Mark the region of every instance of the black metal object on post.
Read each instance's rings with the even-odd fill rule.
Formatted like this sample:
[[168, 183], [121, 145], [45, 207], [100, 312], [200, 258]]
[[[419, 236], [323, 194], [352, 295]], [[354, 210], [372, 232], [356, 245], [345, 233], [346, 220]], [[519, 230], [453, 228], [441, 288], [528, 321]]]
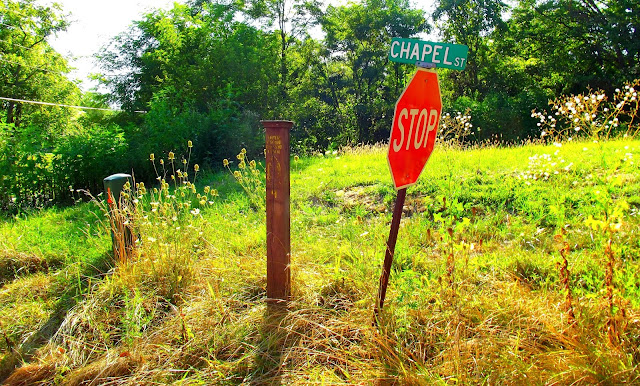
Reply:
[[134, 245], [131, 214], [128, 207], [125, 204], [122, 194], [125, 189], [125, 185], [129, 184], [130, 190], [132, 190], [132, 176], [128, 174], [121, 173], [108, 176], [103, 180], [105, 193], [106, 194], [110, 220], [112, 241], [114, 257], [117, 260], [124, 260], [130, 256]]

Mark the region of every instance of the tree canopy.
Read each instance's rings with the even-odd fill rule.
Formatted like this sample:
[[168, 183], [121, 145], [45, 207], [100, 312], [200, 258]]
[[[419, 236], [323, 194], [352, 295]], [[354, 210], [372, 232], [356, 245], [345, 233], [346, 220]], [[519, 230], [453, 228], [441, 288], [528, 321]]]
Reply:
[[[0, 97], [25, 100], [66, 102], [76, 98], [78, 91], [74, 84], [67, 79], [69, 68], [66, 60], [48, 45], [47, 39], [56, 33], [65, 29], [68, 24], [59, 6], [40, 6], [33, 0], [0, 0]], [[45, 127], [57, 127], [58, 132], [68, 112], [61, 110], [43, 109], [6, 99], [0, 101], [0, 108], [4, 117], [4, 121], [17, 127], [33, 123]]]
[[[150, 153], [175, 150], [191, 139], [194, 144], [192, 156], [196, 163], [215, 165], [241, 148], [260, 156], [264, 145], [259, 119], [289, 119], [297, 122], [292, 132], [294, 152], [325, 150], [351, 144], [380, 142], [388, 138], [395, 102], [415, 70], [413, 66], [389, 61], [387, 53], [393, 37], [424, 39], [463, 44], [470, 48], [465, 71], [438, 69], [445, 111], [471, 111], [473, 125], [483, 129], [477, 140], [496, 137], [513, 142], [540, 134], [530, 110], [543, 107], [556, 96], [598, 88], [610, 94], [621, 84], [640, 77], [640, 10], [633, 0], [436, 0], [431, 16], [407, 0], [363, 0], [336, 6], [309, 0], [190, 0], [166, 10], [155, 10], [145, 14], [98, 52], [97, 58], [104, 74], [98, 77], [107, 94], [83, 93], [65, 77], [69, 70], [66, 60], [49, 46], [47, 40], [69, 25], [60, 6], [41, 6], [34, 0], [0, 0], [0, 98], [3, 146], [23, 149], [25, 153], [16, 159], [0, 159], [8, 165], [21, 165], [38, 153], [45, 159], [57, 156], [84, 184], [105, 168], [88, 169], [77, 159], [87, 159], [92, 151], [120, 155], [117, 164], [126, 169], [135, 168], [141, 180], [152, 176], [147, 158]], [[80, 113], [70, 108], [33, 106], [16, 100], [120, 106], [125, 112], [117, 114]], [[71, 180], [65, 176], [56, 186], [63, 186]]]

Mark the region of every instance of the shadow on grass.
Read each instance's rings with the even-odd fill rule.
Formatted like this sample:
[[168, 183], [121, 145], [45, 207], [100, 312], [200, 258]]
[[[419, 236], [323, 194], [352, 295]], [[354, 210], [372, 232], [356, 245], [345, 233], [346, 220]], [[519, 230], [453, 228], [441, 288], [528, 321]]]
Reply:
[[13, 280], [40, 272], [51, 272], [60, 268], [63, 264], [62, 259], [45, 259], [35, 254], [31, 254], [12, 251], [0, 252], [0, 288]]
[[290, 312], [285, 303], [268, 302], [264, 317], [263, 322], [260, 328], [260, 342], [255, 354], [255, 362], [256, 370], [252, 383], [275, 385], [279, 385], [283, 384], [283, 374], [286, 367], [286, 351], [295, 345], [297, 341], [296, 334], [292, 334], [287, 325], [289, 320]]
[[22, 363], [28, 363], [32, 358], [38, 349], [47, 344], [49, 340], [58, 330], [65, 319], [68, 313], [78, 302], [90, 286], [91, 281], [103, 277], [113, 266], [113, 257], [110, 252], [106, 252], [91, 262], [85, 263], [83, 269], [78, 274], [78, 281], [70, 281], [65, 283], [63, 291], [49, 319], [36, 331], [31, 334], [19, 347], [11, 349], [0, 362], [0, 382], [4, 382]]

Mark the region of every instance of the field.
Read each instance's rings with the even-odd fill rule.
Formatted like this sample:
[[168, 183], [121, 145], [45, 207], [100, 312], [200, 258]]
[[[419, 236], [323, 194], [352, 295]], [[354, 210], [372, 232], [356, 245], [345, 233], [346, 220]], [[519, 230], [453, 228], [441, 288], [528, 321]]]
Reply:
[[640, 384], [640, 140], [623, 139], [500, 147], [488, 145], [472, 149], [437, 146], [418, 184], [408, 190], [385, 306], [378, 327], [372, 327], [373, 309], [395, 195], [383, 147], [360, 147], [292, 160], [292, 300], [287, 307], [266, 306], [265, 222], [258, 179], [252, 179], [250, 171], [260, 174], [260, 165], [231, 163], [229, 169], [244, 177], [247, 194], [229, 172], [197, 175], [183, 202], [180, 192], [148, 185], [139, 196], [142, 203], [134, 218], [140, 239], [132, 259], [114, 258], [103, 204], [85, 202], [69, 208], [37, 211], [1, 221], [0, 230], [0, 378], [11, 384], [209, 384], [273, 384], [306, 383], [335, 384]]

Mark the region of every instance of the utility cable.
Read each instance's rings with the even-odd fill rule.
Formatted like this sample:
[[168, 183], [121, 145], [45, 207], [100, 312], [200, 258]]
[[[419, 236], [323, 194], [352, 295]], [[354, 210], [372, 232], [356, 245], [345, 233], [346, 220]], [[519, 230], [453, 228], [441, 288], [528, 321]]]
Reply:
[[47, 69], [39, 67], [29, 65], [22, 63], [16, 62], [0, 57], [0, 61], [2, 61], [24, 67], [41, 71], [53, 74], [64, 76], [64, 73]]
[[[0, 53], [0, 61], [3, 61], [7, 63], [13, 64], [32, 69], [39, 70], [49, 73], [66, 77], [69, 77], [68, 73], [65, 73], [51, 70], [40, 67], [33, 66], [9, 60], [2, 57], [2, 53]], [[119, 77], [128, 76], [125, 74], [99, 74], [100, 77], [107, 78], [115, 78]], [[71, 67], [69, 71], [70, 72], [77, 70], [77, 68]]]
[[[23, 103], [27, 103], [41, 105], [60, 107], [72, 108], [88, 110], [110, 111], [115, 112], [123, 112], [126, 110], [118, 109], [102, 108], [82, 106], [71, 105], [51, 103], [49, 102], [34, 101], [19, 99], [14, 98], [0, 97], [0, 100], [2, 100]], [[141, 114], [148, 113], [145, 111], [133, 111], [136, 113], [143, 113]]]
[[28, 47], [27, 47], [23, 45], [13, 42], [10, 41], [5, 39], [0, 39], [0, 42], [5, 42], [11, 45], [19, 47], [24, 49], [29, 50], [33, 49], [36, 46]]

